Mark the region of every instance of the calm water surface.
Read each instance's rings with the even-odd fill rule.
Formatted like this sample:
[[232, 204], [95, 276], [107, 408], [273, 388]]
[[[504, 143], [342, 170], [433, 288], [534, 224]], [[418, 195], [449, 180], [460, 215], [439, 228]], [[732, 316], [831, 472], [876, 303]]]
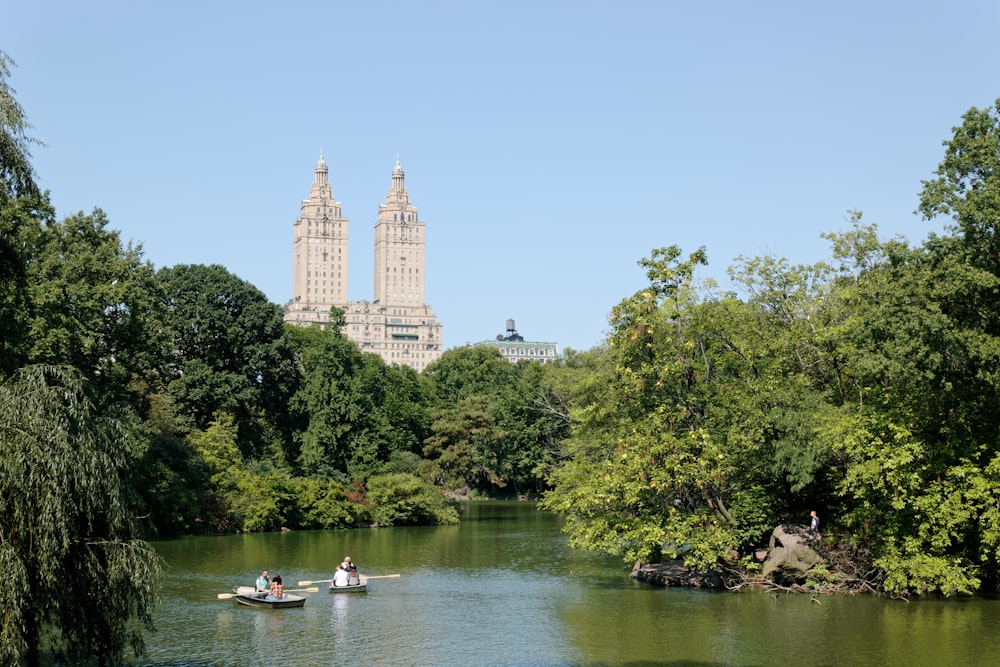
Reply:
[[[903, 602], [871, 597], [822, 597], [818, 605], [807, 596], [717, 592], [656, 588], [633, 582], [621, 562], [568, 548], [559, 518], [525, 503], [484, 502], [467, 504], [461, 526], [301, 532], [193, 538], [154, 543], [167, 564], [162, 601], [142, 664], [186, 666], [215, 665], [555, 666], [668, 665], [855, 665], [888, 666], [1000, 665], [1000, 601], [984, 600]], [[373, 579], [366, 594], [331, 594], [321, 585], [301, 609], [254, 610], [216, 597], [236, 584], [250, 585], [261, 569], [280, 572], [288, 588], [298, 588], [296, 581], [326, 578], [347, 554], [370, 576], [399, 573], [401, 578]]]

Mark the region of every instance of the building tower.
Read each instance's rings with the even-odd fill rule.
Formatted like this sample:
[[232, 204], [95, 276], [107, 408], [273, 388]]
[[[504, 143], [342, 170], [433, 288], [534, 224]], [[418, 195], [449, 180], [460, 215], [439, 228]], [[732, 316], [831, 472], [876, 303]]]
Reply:
[[375, 225], [374, 290], [374, 302], [389, 307], [418, 307], [424, 304], [424, 268], [425, 224], [419, 221], [417, 209], [410, 203], [408, 193], [404, 183], [404, 174], [398, 156], [385, 203], [379, 206], [377, 221]]
[[321, 151], [309, 197], [301, 202], [300, 215], [294, 224], [293, 235], [293, 298], [286, 308], [285, 320], [298, 323], [328, 323], [330, 307], [347, 308], [348, 257], [348, 219], [342, 216], [340, 203], [334, 199], [328, 176], [328, 169]]
[[397, 157], [385, 203], [379, 206], [375, 229], [374, 290], [373, 301], [352, 302], [346, 314], [346, 334], [364, 350], [379, 354], [387, 364], [407, 365], [419, 371], [442, 355], [442, 326], [430, 306], [424, 303], [425, 285], [425, 223], [419, 220], [417, 209], [411, 205], [404, 181], [404, 174]]

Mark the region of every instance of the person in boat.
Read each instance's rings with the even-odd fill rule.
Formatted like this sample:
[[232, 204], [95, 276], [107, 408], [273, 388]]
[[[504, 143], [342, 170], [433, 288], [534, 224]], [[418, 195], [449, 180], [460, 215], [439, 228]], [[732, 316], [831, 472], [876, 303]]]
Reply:
[[255, 585], [255, 590], [258, 592], [269, 592], [271, 587], [271, 582], [266, 568], [256, 580]]
[[276, 597], [283, 597], [284, 591], [283, 586], [283, 582], [280, 573], [275, 573], [274, 577], [271, 580], [271, 594]]
[[345, 556], [341, 566], [344, 570], [349, 572], [352, 565], [351, 559], [349, 556]]
[[343, 587], [349, 585], [349, 572], [341, 563], [337, 568], [333, 577], [332, 582], [334, 587]]
[[352, 586], [356, 586], [360, 585], [360, 576], [357, 567], [352, 563], [349, 570], [348, 585]]

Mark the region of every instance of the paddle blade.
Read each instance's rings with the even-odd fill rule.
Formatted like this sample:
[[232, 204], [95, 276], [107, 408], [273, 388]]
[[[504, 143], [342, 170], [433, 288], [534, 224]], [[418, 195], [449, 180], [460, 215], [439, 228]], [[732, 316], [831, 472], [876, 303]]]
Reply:
[[397, 578], [401, 577], [401, 574], [391, 574], [389, 575], [385, 575], [367, 576], [367, 579], [371, 579], [392, 578]]
[[330, 580], [318, 580], [316, 581], [299, 581], [296, 585], [303, 586], [311, 586], [316, 584], [325, 583], [329, 583]]
[[218, 599], [229, 599], [235, 597], [235, 594], [231, 593], [222, 593], [217, 595]]

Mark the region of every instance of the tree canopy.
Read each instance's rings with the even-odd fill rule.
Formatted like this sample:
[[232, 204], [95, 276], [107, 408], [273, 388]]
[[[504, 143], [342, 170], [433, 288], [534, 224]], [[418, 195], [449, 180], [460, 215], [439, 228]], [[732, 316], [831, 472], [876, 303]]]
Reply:
[[141, 655], [143, 647], [142, 631], [150, 629], [161, 563], [152, 548], [138, 539], [128, 478], [143, 446], [134, 422], [125, 414], [120, 417], [98, 413], [84, 393], [82, 381], [74, 371], [55, 367], [32, 366], [23, 368], [0, 385], [0, 490], [7, 512], [0, 526], [0, 565], [10, 582], [0, 616], [0, 663], [38, 665], [42, 649], [74, 659], [95, 656], [105, 661], [119, 661], [128, 648]]

